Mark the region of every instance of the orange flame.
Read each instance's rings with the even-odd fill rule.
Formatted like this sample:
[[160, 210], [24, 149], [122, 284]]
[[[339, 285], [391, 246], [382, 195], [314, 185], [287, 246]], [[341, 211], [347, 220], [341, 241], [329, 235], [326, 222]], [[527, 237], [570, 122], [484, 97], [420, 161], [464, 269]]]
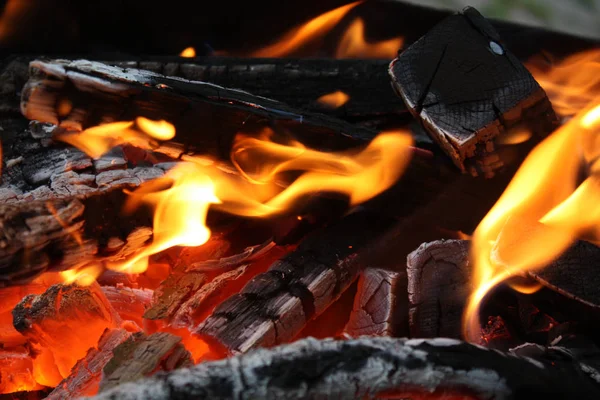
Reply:
[[563, 116], [573, 115], [581, 110], [595, 98], [600, 90], [600, 48], [572, 55], [554, 65], [550, 69], [546, 69], [538, 56], [527, 63], [528, 68], [547, 93], [556, 111]]
[[[493, 287], [509, 278], [547, 265], [559, 256], [578, 238], [596, 241], [600, 238], [600, 176], [599, 172], [600, 140], [600, 97], [596, 97], [592, 103], [541, 143], [530, 153], [499, 200], [477, 227], [473, 238], [472, 257], [474, 264], [474, 290], [469, 300], [464, 319], [464, 332], [467, 339], [476, 340], [478, 335], [478, 308], [483, 298]], [[588, 177], [579, 185], [581, 167], [587, 168]], [[525, 288], [530, 292], [536, 288]]]
[[398, 51], [403, 45], [403, 38], [394, 38], [376, 43], [367, 43], [365, 39], [365, 25], [362, 19], [358, 18], [353, 21], [344, 34], [337, 48], [335, 58], [374, 58], [391, 59], [395, 57]]
[[345, 93], [341, 91], [335, 91], [335, 92], [324, 95], [318, 98], [316, 101], [325, 107], [334, 109], [342, 106], [349, 101], [350, 97]]
[[188, 58], [192, 58], [196, 56], [196, 52], [194, 47], [187, 47], [178, 55], [181, 57]]
[[[231, 159], [239, 174], [233, 174], [217, 167], [215, 163], [207, 163], [206, 159], [191, 157], [170, 170], [164, 177], [144, 184], [131, 194], [125, 210], [129, 212], [143, 202], [155, 206], [153, 227], [154, 235], [152, 244], [124, 262], [109, 264], [108, 268], [134, 273], [146, 271], [149, 256], [174, 246], [200, 246], [210, 238], [211, 233], [206, 224], [206, 217], [210, 206], [228, 213], [245, 216], [263, 217], [285, 212], [305, 196], [321, 192], [334, 192], [347, 195], [351, 206], [362, 203], [390, 187], [401, 175], [408, 162], [412, 140], [410, 135], [398, 132], [387, 132], [379, 135], [363, 150], [334, 153], [327, 153], [309, 149], [297, 142], [284, 145], [266, 139], [238, 135], [232, 150]], [[95, 127], [80, 133], [78, 141], [70, 141], [91, 155], [101, 154], [111, 139], [104, 136], [101, 142], [86, 141], [88, 135], [95, 133]], [[102, 132], [114, 132], [119, 142], [135, 136], [116, 132], [119, 128], [130, 131], [130, 123], [117, 122], [103, 127]], [[277, 180], [281, 174], [289, 171], [299, 171], [304, 172], [283, 190]], [[100, 150], [90, 148], [92, 143], [100, 146]]]

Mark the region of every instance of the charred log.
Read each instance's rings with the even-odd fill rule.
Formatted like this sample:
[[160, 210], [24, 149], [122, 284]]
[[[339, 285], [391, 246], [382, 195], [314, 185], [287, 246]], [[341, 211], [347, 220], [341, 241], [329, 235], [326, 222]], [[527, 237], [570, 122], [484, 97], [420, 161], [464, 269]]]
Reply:
[[257, 398], [272, 399], [284, 397], [292, 399], [330, 397], [343, 398], [401, 397], [415, 395], [445, 395], [463, 398], [526, 399], [533, 397], [594, 399], [600, 395], [600, 384], [597, 380], [598, 370], [565, 356], [559, 358], [551, 350], [534, 359], [487, 349], [451, 339], [413, 339], [371, 338], [346, 341], [318, 340], [309, 338], [291, 344], [270, 349], [261, 349], [226, 360], [204, 363], [189, 369], [184, 369], [123, 385], [101, 394], [95, 399], [145, 399], [158, 400], [190, 396], [197, 398]]
[[448, 17], [407, 49], [390, 64], [390, 72], [395, 88], [415, 117], [420, 120], [432, 137], [446, 152], [460, 169], [474, 175], [483, 174], [490, 177], [504, 164], [495, 149], [495, 140], [504, 133], [515, 129], [528, 130], [533, 134], [532, 143], [540, 140], [557, 127], [558, 120], [544, 91], [521, 63], [505, 46], [493, 26], [473, 8], [468, 8], [463, 13]]
[[107, 299], [123, 321], [131, 321], [137, 324], [138, 328], [143, 328], [143, 313], [149, 308], [152, 301], [153, 290], [132, 288], [121, 286], [102, 286], [102, 290]]

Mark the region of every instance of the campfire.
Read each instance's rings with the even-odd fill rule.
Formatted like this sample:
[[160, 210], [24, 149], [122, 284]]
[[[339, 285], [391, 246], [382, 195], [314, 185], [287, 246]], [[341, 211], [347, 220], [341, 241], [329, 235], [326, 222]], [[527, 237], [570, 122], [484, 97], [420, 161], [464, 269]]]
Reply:
[[[600, 119], [600, 46], [591, 40], [489, 20], [472, 8], [449, 14], [396, 2], [358, 1], [293, 21], [296, 26], [256, 45], [208, 49], [189, 42], [168, 56], [59, 57], [49, 54], [13, 56], [2, 64], [0, 212], [0, 394], [14, 399], [337, 398], [444, 399], [600, 398], [600, 279], [595, 267], [600, 260], [600, 183], [598, 179]], [[11, 0], [0, 22], [0, 41], [16, 42], [20, 31], [12, 19], [26, 10]], [[407, 20], [408, 31], [397, 28], [396, 17]], [[372, 23], [383, 15], [388, 23]]]

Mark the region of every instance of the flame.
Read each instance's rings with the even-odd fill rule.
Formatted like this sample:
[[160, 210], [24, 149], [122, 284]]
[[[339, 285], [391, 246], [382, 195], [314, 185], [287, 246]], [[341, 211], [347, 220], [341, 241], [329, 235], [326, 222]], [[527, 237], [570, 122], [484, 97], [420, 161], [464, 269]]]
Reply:
[[342, 106], [347, 103], [350, 98], [347, 94], [341, 91], [335, 91], [335, 92], [324, 95], [318, 98], [316, 101], [325, 107], [334, 109]]
[[70, 144], [80, 149], [89, 155], [94, 158], [98, 158], [115, 146], [126, 143], [146, 149], [150, 149], [157, 146], [157, 140], [163, 141], [172, 139], [175, 135], [175, 129], [173, 125], [165, 121], [154, 121], [143, 117], [139, 117], [133, 122], [115, 122], [97, 126], [87, 129], [79, 133], [66, 133], [57, 135], [56, 139]]
[[367, 43], [365, 39], [365, 25], [363, 19], [357, 18], [351, 24], [345, 32], [337, 48], [335, 58], [374, 58], [391, 59], [395, 57], [398, 51], [403, 45], [403, 38], [394, 38], [376, 43]]
[[194, 47], [186, 47], [179, 55], [180, 57], [191, 58], [195, 57], [196, 56], [196, 52]]
[[[478, 307], [484, 297], [494, 286], [507, 279], [525, 272], [541, 268], [553, 261], [577, 239], [587, 239], [597, 242], [600, 237], [600, 176], [598, 166], [600, 151], [600, 96], [593, 102], [541, 143], [530, 153], [501, 197], [479, 225], [474, 234], [472, 248], [472, 257], [474, 264], [474, 290], [469, 300], [464, 319], [464, 333], [467, 338], [477, 341], [478, 329]], [[582, 167], [586, 169], [588, 176], [579, 184]], [[521, 288], [531, 293], [536, 288]]]
[[572, 55], [557, 63], [548, 69], [544, 62], [540, 62], [540, 57], [535, 57], [527, 63], [527, 67], [547, 93], [556, 112], [564, 116], [573, 115], [581, 110], [595, 98], [600, 88], [600, 49], [595, 49]]
[[80, 286], [88, 286], [94, 283], [97, 277], [101, 274], [103, 270], [101, 265], [93, 264], [95, 265], [87, 265], [80, 268], [76, 268], [65, 271], [59, 272], [59, 275], [62, 281], [66, 284], [76, 283]]
[[[323, 192], [333, 192], [347, 195], [351, 206], [364, 202], [390, 187], [400, 176], [408, 163], [412, 141], [410, 135], [402, 132], [385, 132], [378, 135], [364, 150], [329, 153], [312, 150], [295, 141], [285, 144], [276, 143], [270, 139], [272, 131], [267, 130], [261, 137], [237, 136], [231, 152], [231, 160], [239, 174], [232, 174], [203, 158], [189, 157], [167, 172], [164, 177], [145, 183], [130, 195], [124, 211], [130, 212], [141, 204], [151, 204], [154, 208], [153, 227], [154, 235], [152, 243], [134, 256], [122, 262], [109, 264], [107, 268], [132, 273], [141, 273], [147, 269], [149, 256], [175, 246], [199, 246], [207, 242], [212, 234], [205, 221], [210, 207], [236, 215], [258, 217], [265, 217], [285, 212], [305, 196]], [[78, 134], [78, 141], [70, 141], [93, 157], [105, 151], [107, 143], [120, 143], [129, 139], [138, 140], [137, 136], [128, 134], [131, 129], [131, 122], [117, 122], [102, 130], [101, 140], [87, 140], [87, 136], [98, 137], [95, 127]], [[278, 180], [284, 172], [303, 172], [283, 190]], [[126, 134], [119, 132], [118, 128], [124, 129]]]

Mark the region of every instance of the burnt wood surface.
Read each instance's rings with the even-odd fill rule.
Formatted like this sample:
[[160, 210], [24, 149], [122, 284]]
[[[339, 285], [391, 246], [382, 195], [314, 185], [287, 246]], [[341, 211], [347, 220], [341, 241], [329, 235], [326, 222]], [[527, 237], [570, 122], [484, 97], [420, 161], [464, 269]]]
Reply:
[[390, 74], [396, 90], [414, 116], [419, 119], [431, 136], [453, 160], [457, 167], [474, 175], [482, 174], [490, 176], [503, 165], [503, 160], [495, 152], [495, 140], [500, 135], [513, 129], [530, 130], [533, 135], [532, 142], [543, 138], [558, 126], [558, 120], [545, 93], [525, 67], [505, 46], [497, 31], [474, 8], [467, 8], [461, 13], [448, 17], [399, 55], [390, 65]]
[[141, 399], [158, 400], [189, 397], [199, 398], [240, 399], [358, 398], [415, 397], [435, 395], [440, 397], [501, 399], [566, 398], [594, 399], [600, 397], [600, 384], [597, 380], [598, 370], [566, 355], [558, 348], [542, 349], [535, 359], [487, 349], [452, 339], [420, 339], [364, 338], [346, 341], [308, 339], [270, 349], [262, 349], [220, 361], [203, 363], [189, 369], [183, 369], [120, 386], [100, 394], [94, 399]]
[[343, 333], [349, 337], [357, 337], [365, 335], [374, 336], [408, 336], [408, 323], [407, 318], [408, 312], [406, 298], [407, 277], [404, 271], [393, 271], [376, 268], [366, 268], [360, 274], [352, 311]]
[[463, 311], [471, 289], [470, 285], [471, 271], [469, 263], [469, 241], [461, 240], [443, 240], [423, 244], [408, 256], [407, 261], [410, 337], [442, 337], [461, 338], [461, 332]]

